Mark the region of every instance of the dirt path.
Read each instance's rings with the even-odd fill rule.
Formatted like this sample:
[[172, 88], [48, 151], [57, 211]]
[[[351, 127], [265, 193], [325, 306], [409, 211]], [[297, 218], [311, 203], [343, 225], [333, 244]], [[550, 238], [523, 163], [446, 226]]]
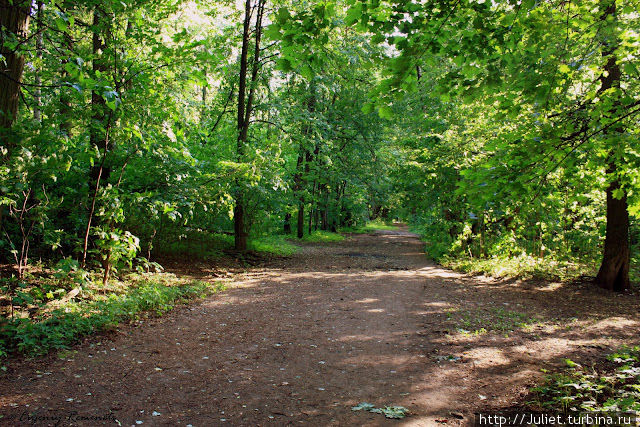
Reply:
[[[528, 385], [541, 376], [540, 369], [568, 357], [585, 363], [623, 342], [639, 342], [638, 296], [614, 296], [594, 290], [591, 286], [500, 282], [461, 275], [434, 266], [423, 257], [421, 241], [403, 229], [350, 237], [343, 242], [324, 245], [306, 245], [299, 255], [264, 269], [255, 269], [239, 276], [236, 285], [224, 293], [141, 324], [123, 327], [119, 333], [92, 339], [61, 356], [19, 363], [0, 378], [0, 423], [27, 425], [26, 413], [41, 418], [39, 425], [55, 424], [55, 417], [68, 418], [97, 417], [78, 424], [112, 424], [116, 418], [122, 425], [194, 425], [407, 425], [467, 425], [478, 409], [507, 407], [520, 401]], [[401, 421], [387, 420], [381, 415], [351, 411], [351, 407], [361, 402], [406, 406], [412, 415]]]

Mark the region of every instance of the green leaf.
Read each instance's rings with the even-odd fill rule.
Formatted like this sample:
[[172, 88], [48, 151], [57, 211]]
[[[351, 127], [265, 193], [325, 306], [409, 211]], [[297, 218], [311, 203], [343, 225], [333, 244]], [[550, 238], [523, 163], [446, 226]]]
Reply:
[[374, 104], [371, 102], [367, 102], [362, 106], [361, 111], [365, 114], [370, 114], [374, 109]]
[[616, 189], [614, 189], [612, 193], [613, 198], [620, 200], [624, 197], [624, 192], [622, 189], [618, 188]]
[[379, 108], [378, 113], [380, 117], [386, 119], [390, 119], [393, 117], [393, 113], [392, 109], [388, 106], [383, 106]]
[[358, 21], [362, 16], [362, 5], [361, 3], [357, 3], [357, 4], [351, 7], [348, 11], [345, 18], [345, 24], [348, 25], [352, 25]]
[[375, 405], [366, 402], [362, 402], [356, 406], [352, 407], [352, 411], [361, 411], [359, 410], [369, 411], [375, 408]]
[[286, 7], [281, 7], [283, 8], [278, 9], [277, 16], [276, 15], [277, 23], [281, 25], [282, 25], [286, 23], [291, 17], [291, 15], [289, 11]]

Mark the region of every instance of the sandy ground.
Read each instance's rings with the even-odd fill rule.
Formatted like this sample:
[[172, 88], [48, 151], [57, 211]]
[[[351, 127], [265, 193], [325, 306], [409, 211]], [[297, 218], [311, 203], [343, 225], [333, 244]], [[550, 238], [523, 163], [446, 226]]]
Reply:
[[[71, 350], [47, 358], [13, 362], [0, 379], [0, 424], [13, 425], [63, 425], [148, 425], [187, 426], [338, 425], [342, 426], [379, 425], [418, 426], [471, 424], [476, 412], [522, 405], [527, 389], [542, 377], [541, 368], [552, 369], [566, 358], [585, 364], [596, 362], [612, 348], [640, 342], [639, 301], [638, 295], [613, 295], [597, 289], [588, 283], [558, 284], [553, 283], [500, 281], [463, 275], [438, 267], [425, 259], [420, 240], [400, 227], [397, 231], [380, 231], [367, 235], [355, 235], [340, 243], [306, 244], [300, 254], [240, 273], [228, 290], [203, 301], [176, 309], [163, 317], [123, 326], [117, 333], [93, 337]], [[390, 420], [379, 414], [351, 411], [360, 402], [407, 407], [411, 414], [403, 420]], [[182, 273], [214, 281], [210, 267], [195, 265], [184, 269]]]

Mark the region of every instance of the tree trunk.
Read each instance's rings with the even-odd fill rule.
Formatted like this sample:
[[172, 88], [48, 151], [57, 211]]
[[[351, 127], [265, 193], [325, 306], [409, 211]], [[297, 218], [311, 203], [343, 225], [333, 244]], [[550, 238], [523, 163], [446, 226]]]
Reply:
[[301, 239], [304, 235], [304, 200], [301, 198], [299, 201], [298, 211], [297, 222], [297, 237]]
[[291, 220], [292, 216], [290, 212], [285, 213], [283, 230], [285, 234], [291, 234], [292, 229], [291, 228]]
[[37, 86], [34, 92], [34, 108], [33, 112], [35, 121], [41, 122], [41, 73], [43, 53], [43, 35], [42, 30], [43, 8], [42, 0], [37, 2], [36, 28], [38, 32], [36, 39], [36, 55], [37, 61], [34, 81]]
[[[237, 138], [236, 157], [239, 163], [243, 162], [245, 155], [245, 146], [247, 142], [248, 132], [257, 82], [261, 49], [260, 48], [262, 29], [262, 19], [264, 14], [265, 0], [258, 0], [255, 31], [251, 32], [251, 0], [245, 0], [245, 13], [243, 25], [243, 34], [240, 61], [238, 96], [237, 127], [238, 134]], [[248, 234], [246, 223], [246, 209], [244, 191], [240, 182], [236, 180], [234, 215], [234, 230], [235, 250], [240, 251], [246, 251]], [[247, 96], [248, 56], [249, 43], [252, 32], [255, 36], [255, 41], [251, 77], [249, 84], [249, 91]]]
[[234, 237], [235, 249], [238, 251], [247, 251], [247, 234], [245, 231], [246, 226], [245, 223], [245, 217], [244, 202], [242, 199], [236, 198], [236, 203], [234, 207]]
[[[604, 254], [602, 263], [596, 278], [596, 283], [601, 287], [608, 290], [620, 292], [630, 288], [629, 273], [630, 259], [629, 236], [629, 218], [627, 200], [626, 195], [619, 199], [614, 198], [613, 194], [615, 190], [620, 188], [620, 183], [616, 180], [608, 186], [606, 191], [607, 215], [606, 234], [604, 248]], [[615, 165], [611, 164], [607, 173], [611, 174], [615, 173]]]
[[[13, 144], [4, 136], [6, 132], [12, 125], [16, 118], [19, 104], [21, 80], [25, 61], [24, 57], [17, 52], [4, 47], [4, 37], [0, 37], [0, 55], [5, 58], [0, 64], [0, 144], [10, 152]], [[31, 1], [21, 0], [0, 0], [0, 28], [4, 28], [6, 32], [17, 35], [18, 39], [23, 39], [27, 36], [31, 5]]]
[[[606, 204], [607, 208], [606, 217], [606, 232], [603, 259], [596, 280], [597, 285], [602, 288], [620, 292], [630, 288], [629, 273], [630, 256], [629, 237], [629, 218], [626, 191], [621, 187], [617, 172], [615, 147], [610, 147], [609, 160], [606, 173], [609, 178], [610, 183], [606, 191]], [[616, 16], [616, 1], [607, 0], [600, 3], [604, 12], [601, 19], [608, 27], [605, 44], [602, 55], [607, 61], [604, 67], [604, 72], [600, 78], [601, 84], [598, 93], [604, 92], [611, 88], [620, 86], [621, 72], [615, 53], [618, 42], [615, 32]], [[624, 128], [620, 124], [609, 131], [609, 135], [616, 133], [620, 134], [624, 132]], [[620, 101], [614, 101], [610, 113], [615, 114], [620, 107]], [[621, 198], [614, 198], [614, 192], [621, 193]]]

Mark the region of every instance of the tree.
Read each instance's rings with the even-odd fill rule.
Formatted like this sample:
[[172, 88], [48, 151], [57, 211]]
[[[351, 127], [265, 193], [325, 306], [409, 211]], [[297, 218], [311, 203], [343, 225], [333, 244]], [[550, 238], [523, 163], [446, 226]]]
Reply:
[[[248, 133], [254, 105], [253, 104], [257, 86], [261, 55], [261, 40], [263, 28], [262, 24], [266, 0], [258, 0], [257, 4], [253, 5], [251, 0], [246, 0], [245, 5], [242, 38], [242, 46], [239, 61], [239, 76], [237, 107], [237, 138], [236, 155], [238, 163], [243, 163], [246, 152], [246, 146], [248, 139]], [[247, 239], [248, 233], [246, 221], [246, 204], [245, 195], [241, 183], [236, 182], [234, 213], [234, 225], [235, 249], [244, 252], [247, 248]], [[254, 38], [253, 57], [251, 63], [251, 71], [249, 75], [249, 47], [252, 34]], [[252, 16], [255, 10], [255, 26], [251, 26]]]

